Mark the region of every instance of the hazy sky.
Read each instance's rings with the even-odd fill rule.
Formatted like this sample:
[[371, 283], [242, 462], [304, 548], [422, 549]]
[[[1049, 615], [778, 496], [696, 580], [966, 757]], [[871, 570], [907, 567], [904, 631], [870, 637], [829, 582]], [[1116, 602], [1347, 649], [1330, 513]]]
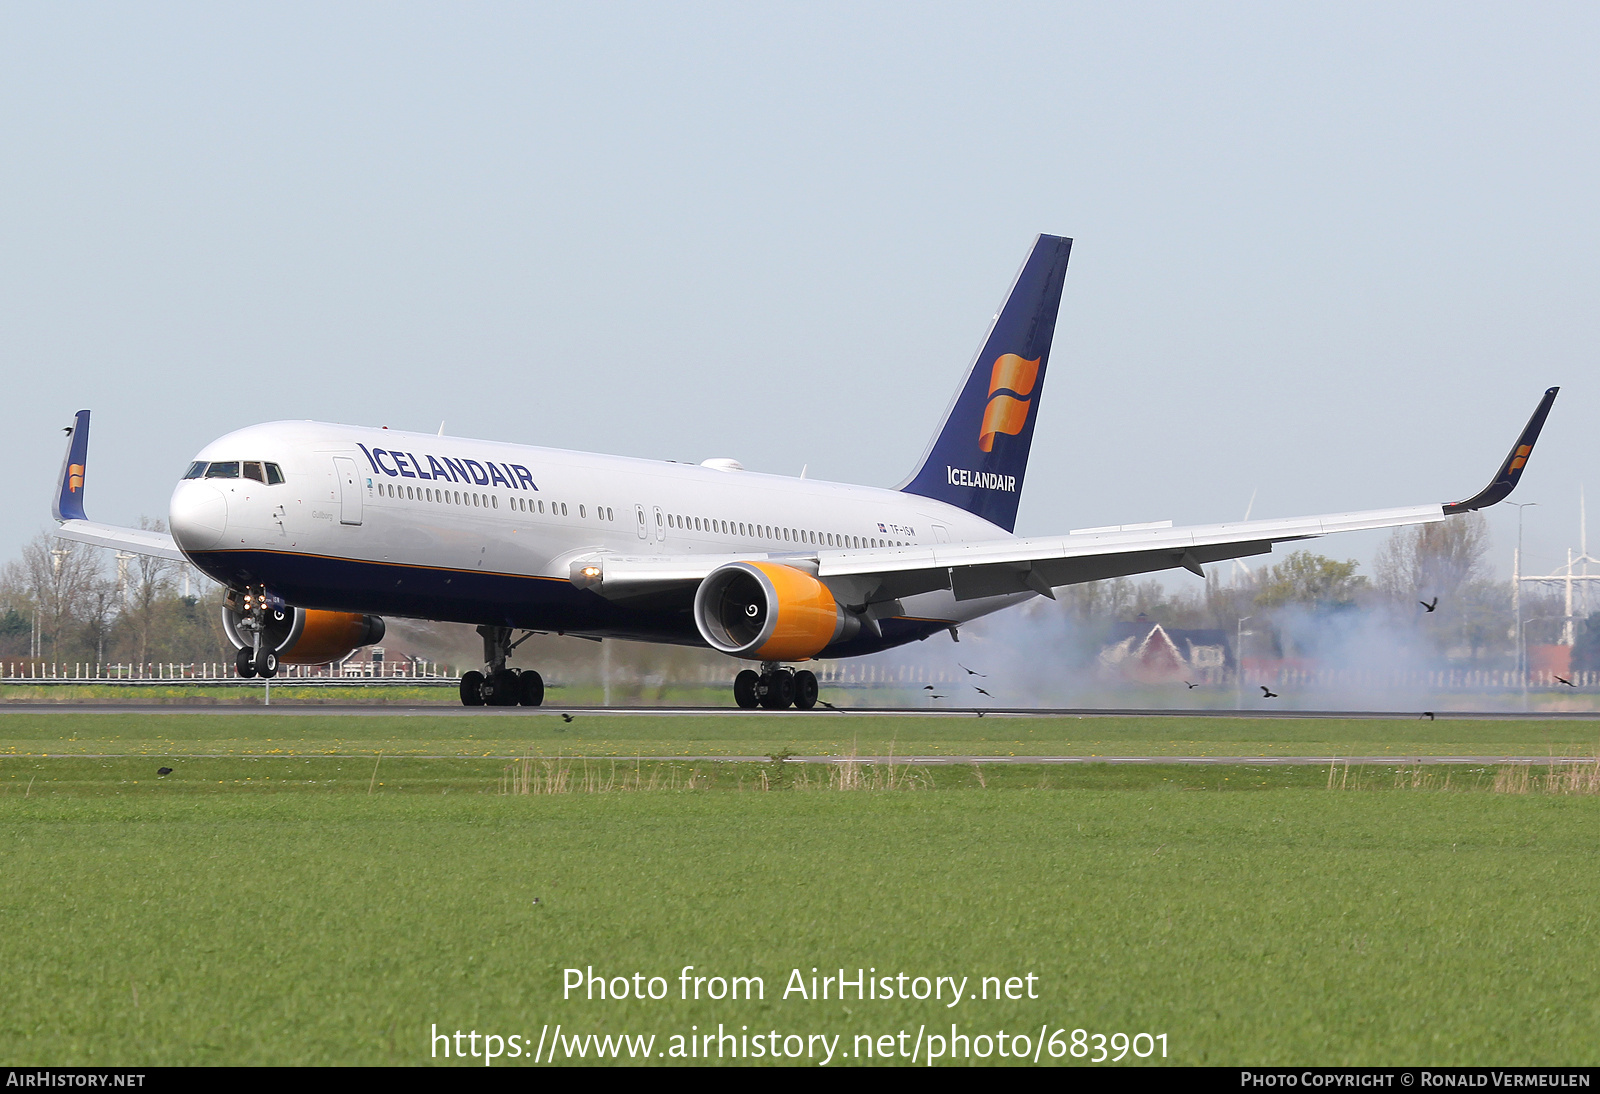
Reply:
[[[87, 503], [92, 518], [121, 523], [159, 515], [192, 453], [218, 434], [264, 419], [319, 418], [683, 460], [731, 455], [754, 469], [892, 486], [912, 468], [1035, 232], [1076, 238], [1018, 532], [1169, 518], [1189, 522], [1260, 517], [1454, 500], [1484, 485], [1547, 385], [1564, 387], [1521, 489], [1532, 566], [1552, 567], [1576, 541], [1579, 484], [1600, 495], [1593, 457], [1600, 316], [1600, 6], [1341, 4], [1050, 5], [8, 4], [0, 8], [0, 363], [5, 403], [0, 558], [44, 528], [65, 425], [80, 406], [94, 411]], [[1498, 565], [1508, 570], [1517, 511], [1491, 511]], [[1327, 554], [1369, 558], [1378, 536], [1320, 540]]]

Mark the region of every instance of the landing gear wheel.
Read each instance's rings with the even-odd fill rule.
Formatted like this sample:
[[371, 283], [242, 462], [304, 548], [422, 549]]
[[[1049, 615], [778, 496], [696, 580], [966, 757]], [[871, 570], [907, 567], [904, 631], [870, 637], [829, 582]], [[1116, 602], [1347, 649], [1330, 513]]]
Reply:
[[492, 706], [516, 706], [520, 697], [520, 688], [516, 673], [508, 669], [501, 669], [488, 674], [483, 689], [483, 695], [485, 703]]
[[518, 678], [520, 703], [524, 706], [533, 707], [541, 706], [544, 696], [544, 683], [541, 676], [537, 671], [529, 670], [524, 670]]
[[461, 679], [459, 687], [461, 701], [464, 706], [484, 706], [484, 697], [483, 693], [485, 679], [482, 673], [474, 670], [466, 672]]
[[269, 679], [275, 676], [278, 670], [278, 659], [275, 652], [264, 646], [256, 650], [253, 662], [254, 674], [265, 679]]
[[236, 657], [236, 670], [240, 678], [253, 678], [257, 675], [253, 659], [253, 650], [245, 648], [238, 651]]
[[754, 709], [759, 705], [759, 697], [757, 689], [760, 678], [759, 674], [752, 670], [747, 669], [741, 671], [737, 674], [733, 684], [733, 692], [736, 704], [741, 709], [749, 710]]
[[819, 685], [815, 674], [807, 670], [802, 670], [794, 674], [793, 681], [794, 689], [793, 704], [797, 709], [808, 710], [813, 709], [817, 703], [819, 691]]
[[767, 675], [765, 680], [766, 686], [765, 693], [761, 697], [761, 705], [768, 710], [780, 710], [788, 708], [794, 700], [794, 678], [787, 670], [778, 670]]

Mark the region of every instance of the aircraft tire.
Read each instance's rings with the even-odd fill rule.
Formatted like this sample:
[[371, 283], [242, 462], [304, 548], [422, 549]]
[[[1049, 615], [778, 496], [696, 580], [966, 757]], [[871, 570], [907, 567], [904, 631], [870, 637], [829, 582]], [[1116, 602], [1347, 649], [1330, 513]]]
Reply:
[[278, 659], [275, 652], [263, 645], [256, 653], [253, 661], [254, 675], [269, 680], [277, 674], [278, 666]]
[[253, 659], [253, 651], [247, 647], [238, 651], [236, 657], [236, 670], [239, 677], [248, 679], [256, 677], [256, 671]]
[[520, 697], [520, 686], [516, 674], [508, 669], [502, 669], [488, 675], [484, 688], [486, 705], [497, 706], [513, 706], [518, 704]]
[[815, 674], [807, 670], [802, 670], [794, 674], [793, 680], [794, 686], [793, 704], [797, 709], [808, 710], [815, 708], [818, 699], [819, 685]]
[[739, 708], [748, 710], [757, 708], [760, 703], [757, 688], [760, 677], [754, 670], [746, 669], [736, 675], [733, 685], [733, 692], [736, 704]]
[[518, 694], [521, 706], [538, 707], [542, 705], [545, 689], [542, 677], [537, 671], [524, 670], [518, 678]]
[[481, 706], [485, 705], [483, 693], [484, 675], [480, 672], [473, 670], [466, 673], [462, 676], [459, 687], [460, 696], [462, 704], [466, 706]]
[[793, 675], [784, 670], [778, 670], [769, 675], [766, 693], [761, 699], [762, 706], [770, 710], [780, 710], [788, 708], [793, 703], [795, 690]]

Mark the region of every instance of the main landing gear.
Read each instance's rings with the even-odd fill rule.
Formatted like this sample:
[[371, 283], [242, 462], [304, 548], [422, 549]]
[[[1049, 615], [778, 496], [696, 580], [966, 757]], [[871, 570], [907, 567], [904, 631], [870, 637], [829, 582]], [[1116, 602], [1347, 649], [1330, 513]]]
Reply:
[[760, 707], [771, 710], [785, 709], [792, 705], [797, 709], [808, 710], [814, 708], [818, 699], [819, 686], [815, 674], [806, 670], [791, 672], [774, 664], [764, 664], [761, 673], [746, 668], [736, 676], [733, 687], [736, 704], [742, 709], [753, 709]]
[[544, 695], [544, 684], [540, 674], [532, 670], [517, 670], [506, 667], [506, 662], [512, 652], [528, 635], [515, 642], [511, 642], [511, 628], [484, 625], [476, 628], [483, 638], [486, 672], [468, 671], [460, 680], [460, 699], [465, 706], [541, 706]]

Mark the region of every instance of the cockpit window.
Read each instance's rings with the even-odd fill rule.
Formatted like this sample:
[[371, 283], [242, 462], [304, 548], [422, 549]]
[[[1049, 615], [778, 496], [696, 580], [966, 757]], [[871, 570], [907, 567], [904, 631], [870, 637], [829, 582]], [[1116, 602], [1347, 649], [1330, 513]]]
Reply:
[[275, 463], [269, 462], [265, 464], [266, 476], [266, 481], [268, 485], [274, 485], [281, 484], [285, 481], [284, 476], [279, 466]]
[[205, 474], [206, 478], [219, 478], [236, 479], [240, 477], [240, 461], [226, 461], [224, 462], [212, 462]]
[[183, 478], [186, 479], [197, 479], [203, 477], [208, 465], [206, 461], [197, 461], [192, 463]]
[[242, 466], [243, 468], [243, 477], [257, 481], [265, 484], [265, 475], [261, 461], [245, 461]]

